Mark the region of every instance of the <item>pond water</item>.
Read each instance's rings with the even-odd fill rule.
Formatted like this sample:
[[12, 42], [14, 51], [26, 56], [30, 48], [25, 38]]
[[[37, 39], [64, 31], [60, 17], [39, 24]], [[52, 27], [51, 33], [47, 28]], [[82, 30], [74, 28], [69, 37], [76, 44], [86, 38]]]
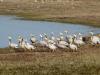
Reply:
[[1, 25], [0, 30], [0, 48], [7, 47], [8, 45], [8, 36], [12, 36], [13, 40], [12, 41], [16, 43], [17, 43], [17, 39], [18, 35], [22, 35], [24, 38], [28, 38], [28, 40], [31, 33], [35, 35], [36, 35], [36, 36], [39, 40], [39, 34], [44, 33], [50, 34], [52, 32], [56, 33], [54, 34], [57, 35], [59, 34], [59, 32], [63, 32], [64, 30], [68, 30], [70, 34], [81, 32], [81, 33], [86, 34], [90, 31], [93, 31], [95, 33], [100, 33], [100, 28], [96, 28], [88, 26], [85, 26], [77, 24], [77, 25], [65, 23], [48, 22], [42, 21], [33, 21], [25, 20], [21, 20], [17, 18], [17, 20], [15, 16], [7, 16], [1, 15], [0, 18], [0, 27]]

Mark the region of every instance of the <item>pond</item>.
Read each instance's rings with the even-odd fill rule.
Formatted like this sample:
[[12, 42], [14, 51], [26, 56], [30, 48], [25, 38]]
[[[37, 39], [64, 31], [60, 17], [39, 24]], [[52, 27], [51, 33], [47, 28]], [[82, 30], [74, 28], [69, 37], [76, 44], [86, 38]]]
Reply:
[[7, 47], [8, 45], [8, 36], [12, 36], [13, 40], [13, 42], [17, 43], [17, 41], [18, 35], [22, 35], [24, 38], [28, 38], [28, 40], [31, 33], [34, 34], [39, 40], [39, 34], [44, 33], [51, 34], [49, 33], [54, 32], [56, 36], [57, 35], [59, 34], [59, 32], [63, 32], [64, 30], [68, 30], [70, 34], [76, 33], [80, 32], [86, 35], [86, 33], [87, 35], [89, 31], [93, 31], [95, 33], [100, 33], [100, 28], [98, 28], [87, 26], [82, 25], [78, 24], [76, 25], [67, 23], [63, 23], [49, 22], [41, 21], [37, 21], [21, 20], [17, 18], [19, 17], [13, 16], [7, 16], [1, 15], [0, 18], [0, 27], [1, 25], [0, 30], [0, 48]]

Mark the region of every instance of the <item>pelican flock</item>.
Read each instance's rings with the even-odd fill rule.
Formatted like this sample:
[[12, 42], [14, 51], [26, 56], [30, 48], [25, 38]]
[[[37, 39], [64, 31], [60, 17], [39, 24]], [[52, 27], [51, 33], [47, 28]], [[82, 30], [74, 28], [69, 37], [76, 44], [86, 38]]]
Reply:
[[[18, 39], [18, 44], [12, 42], [12, 37], [10, 36], [8, 37], [9, 41], [9, 47], [12, 48], [21, 48], [25, 50], [29, 50], [29, 51], [37, 49], [38, 46], [34, 46], [37, 45], [38, 45], [38, 44], [42, 46], [44, 49], [46, 47], [47, 48], [53, 51], [53, 52], [59, 49], [67, 49], [65, 50], [69, 49], [75, 51], [77, 51], [79, 47], [80, 48], [82, 46], [87, 45], [86, 41], [83, 40], [83, 36], [82, 33], [74, 34], [69, 35], [67, 30], [63, 31], [65, 32], [60, 32], [58, 36], [55, 36], [54, 32], [51, 32], [50, 35], [48, 35], [45, 33], [39, 35], [40, 39], [39, 41], [35, 36], [36, 35], [30, 34], [30, 38], [29, 41], [21, 36], [19, 34]], [[89, 44], [94, 45], [100, 44], [100, 37], [99, 37], [95, 35], [94, 34], [93, 32], [89, 32], [90, 36]]]

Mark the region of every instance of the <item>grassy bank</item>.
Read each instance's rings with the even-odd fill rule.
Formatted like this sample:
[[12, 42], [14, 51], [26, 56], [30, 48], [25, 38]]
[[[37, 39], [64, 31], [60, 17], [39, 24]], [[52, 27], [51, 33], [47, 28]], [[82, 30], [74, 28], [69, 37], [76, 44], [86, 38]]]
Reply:
[[[48, 51], [50, 52], [42, 51], [45, 50], [41, 48], [37, 49], [34, 53], [34, 51], [28, 52], [17, 52], [15, 51], [20, 49], [18, 49], [4, 48], [0, 49], [0, 75], [99, 75], [100, 73], [100, 58], [99, 60], [100, 54], [100, 45], [96, 46], [86, 45], [88, 46], [80, 47], [77, 52], [71, 52], [66, 49], [64, 50], [61, 49], [56, 51], [57, 52], [52, 52]], [[38, 51], [41, 50], [41, 52]], [[48, 50], [47, 48], [46, 50]]]
[[22, 17], [22, 19], [32, 20], [47, 21], [59, 22], [66, 23], [70, 23], [79, 24], [88, 25], [96, 27], [100, 27], [100, 13], [99, 15], [100, 11], [100, 1], [96, 0], [95, 1], [91, 0], [92, 1], [86, 0], [87, 1], [80, 0], [78, 1], [74, 1], [72, 6], [72, 2], [71, 1], [63, 3], [39, 3], [23, 2], [25, 3], [21, 2], [17, 2], [15, 3], [14, 1], [14, 3], [7, 1], [9, 2], [6, 2], [0, 3], [0, 14], [3, 15], [1, 14], [6, 15], [15, 15], [21, 17]]
[[62, 52], [58, 53], [60, 52], [52, 53], [44, 52], [38, 53], [40, 52], [30, 53], [22, 53], [6, 54], [0, 54], [0, 74], [3, 75], [99, 75], [100, 73], [100, 62], [99, 58], [100, 54], [99, 55], [98, 51], [95, 53], [83, 53], [85, 54], [76, 52], [71, 53], [67, 52], [68, 53]]
[[40, 21], [45, 21], [54, 22], [65, 23], [78, 24], [90, 26], [96, 27], [100, 27], [100, 23], [99, 18], [92, 18], [91, 16], [89, 17], [50, 17], [40, 14], [26, 13], [0, 13], [2, 15], [14, 15], [21, 18], [18, 19], [27, 20]]

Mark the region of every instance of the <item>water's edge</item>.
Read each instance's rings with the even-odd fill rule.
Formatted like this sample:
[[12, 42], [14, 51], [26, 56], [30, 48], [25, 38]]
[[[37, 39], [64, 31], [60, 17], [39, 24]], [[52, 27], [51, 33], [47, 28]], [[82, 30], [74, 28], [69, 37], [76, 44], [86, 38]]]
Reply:
[[96, 20], [94, 21], [90, 19], [87, 20], [87, 19], [75, 17], [47, 17], [49, 18], [45, 17], [37, 16], [35, 15], [34, 17], [34, 14], [31, 14], [31, 17], [29, 14], [31, 13], [8, 13], [4, 12], [6, 13], [0, 13], [0, 15], [11, 15], [9, 16], [13, 15], [11, 16], [21, 17], [18, 19], [25, 20], [38, 21], [43, 21], [52, 22], [65, 23], [75, 24], [79, 24], [89, 26], [96, 27], [100, 27], [100, 25], [97, 21], [96, 23]]
[[100, 33], [100, 28], [96, 28], [89, 26], [84, 26], [80, 24], [77, 24], [73, 25], [75, 24], [63, 23], [51, 22], [43, 21], [39, 21], [25, 20], [21, 20], [20, 21], [21, 17], [17, 17], [13, 15], [14, 16], [10, 15], [9, 16], [7, 15], [2, 15], [0, 18], [0, 23], [2, 26], [0, 30], [0, 34], [3, 36], [0, 36], [0, 42], [3, 44], [0, 44], [0, 47], [5, 47], [3, 46], [7, 47], [8, 45], [8, 36], [11, 36], [13, 38], [13, 42], [17, 42], [18, 35], [20, 35], [28, 39], [29, 41], [30, 35], [31, 33], [35, 35], [38, 39], [40, 39], [39, 34], [48, 33], [46, 34], [50, 36], [50, 33], [53, 32], [55, 33], [55, 36], [59, 36], [59, 32], [65, 32], [63, 31], [68, 30], [69, 34], [76, 34], [80, 32], [81, 33], [84, 35], [86, 33], [87, 35], [89, 31], [94, 31], [95, 34]]

